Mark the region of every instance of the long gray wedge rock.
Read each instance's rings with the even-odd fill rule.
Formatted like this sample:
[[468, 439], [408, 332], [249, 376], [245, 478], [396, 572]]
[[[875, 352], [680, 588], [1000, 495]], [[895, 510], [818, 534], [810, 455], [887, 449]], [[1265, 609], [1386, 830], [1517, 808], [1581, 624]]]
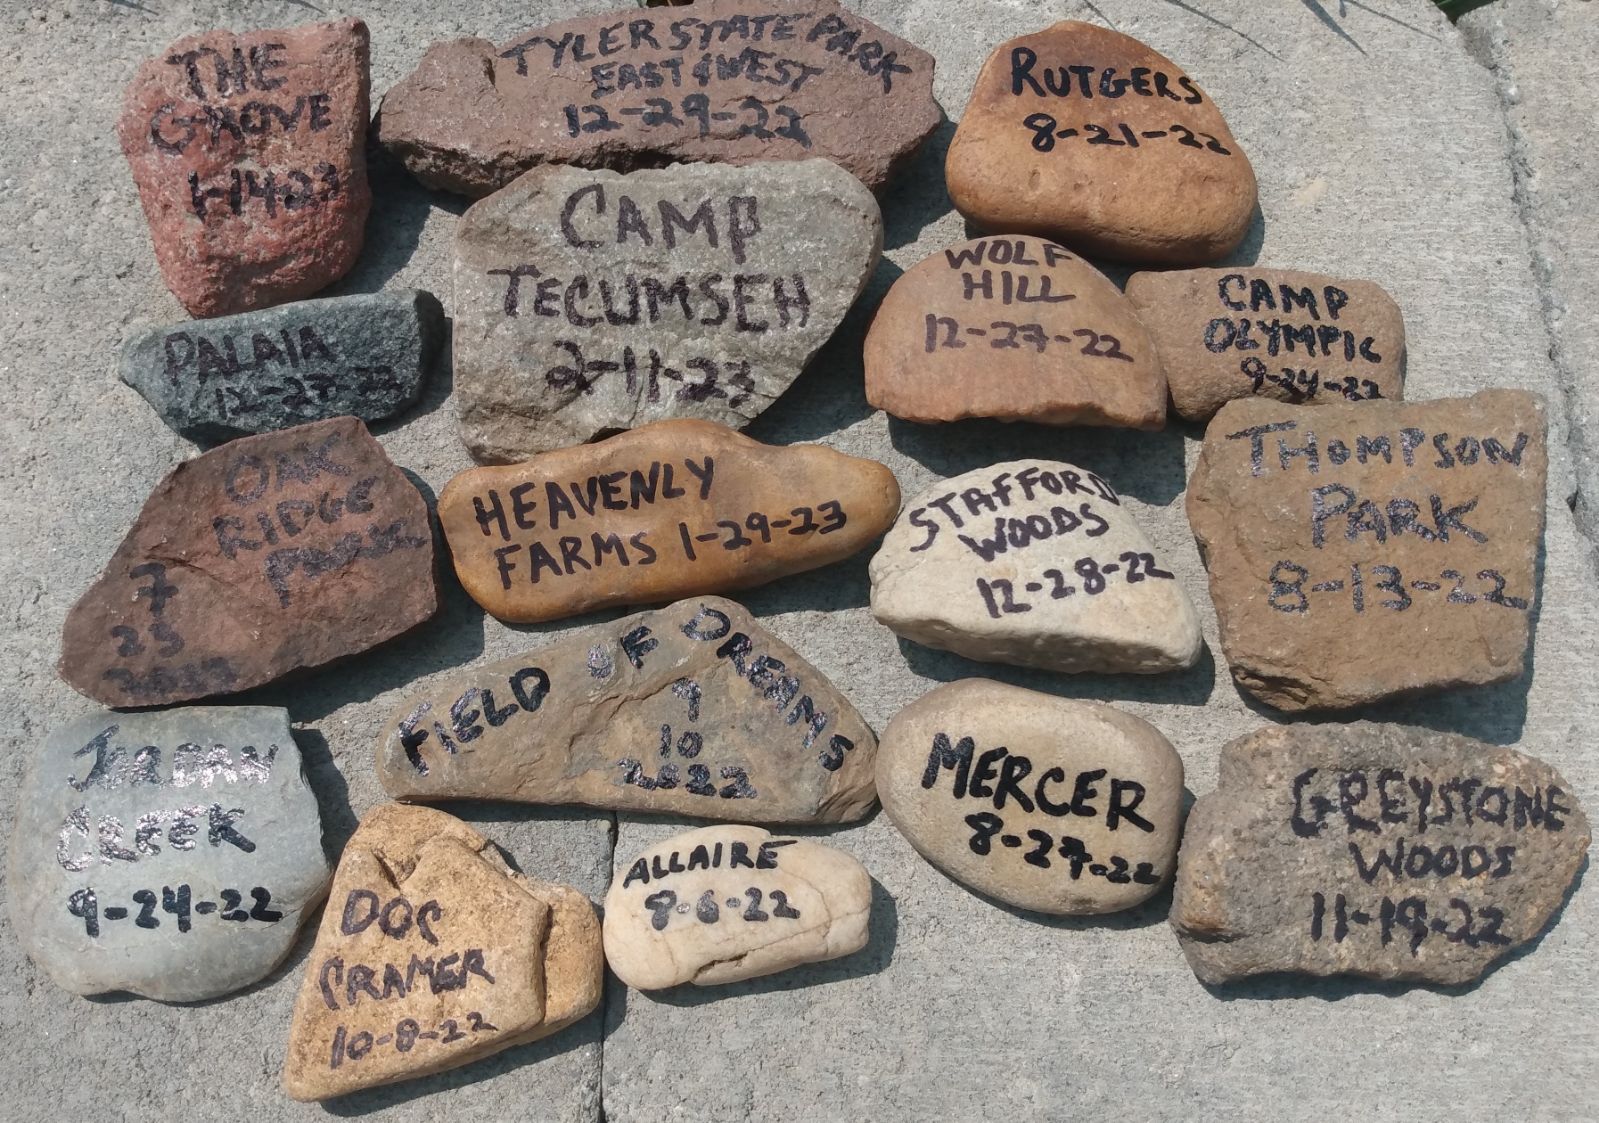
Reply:
[[445, 677], [404, 702], [386, 724], [377, 748], [378, 775], [388, 793], [403, 800], [487, 798], [542, 804], [571, 804], [749, 822], [848, 822], [863, 817], [876, 800], [872, 773], [877, 739], [847, 700], [797, 653], [759, 626], [743, 607], [723, 599], [703, 596], [577, 632], [545, 648]]

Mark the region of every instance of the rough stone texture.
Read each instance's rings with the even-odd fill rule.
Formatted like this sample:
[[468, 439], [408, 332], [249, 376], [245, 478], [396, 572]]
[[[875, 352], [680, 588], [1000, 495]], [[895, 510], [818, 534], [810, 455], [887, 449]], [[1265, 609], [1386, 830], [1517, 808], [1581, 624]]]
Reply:
[[1516, 198], [1529, 229], [1544, 319], [1551, 343], [1559, 391], [1571, 415], [1576, 517], [1591, 541], [1599, 529], [1599, 453], [1592, 431], [1599, 408], [1599, 230], [1591, 220], [1593, 190], [1591, 153], [1599, 144], [1599, 125], [1592, 115], [1573, 110], [1569, 90], [1599, 85], [1599, 29], [1591, 4], [1574, 0], [1502, 0], [1463, 16], [1460, 24], [1472, 53], [1494, 72], [1511, 132]]
[[[1236, 983], [1221, 1002], [1193, 978], [1165, 921], [1168, 897], [1097, 921], [1045, 920], [995, 907], [930, 867], [880, 814], [847, 831], [803, 832], [861, 859], [875, 876], [871, 943], [857, 955], [723, 988], [644, 994], [610, 983], [601, 1074], [599, 1014], [553, 1037], [438, 1076], [356, 1095], [332, 1106], [371, 1121], [496, 1120], [534, 1104], [541, 1119], [597, 1121], [601, 1089], [611, 1123], [653, 1123], [687, 1106], [706, 1121], [1048, 1117], [1124, 1103], [1141, 1119], [1282, 1121], [1287, 1087], [1293, 1114], [1342, 1119], [1353, 1104], [1413, 1104], [1412, 1113], [1515, 1117], [1532, 1088], [1546, 1117], [1574, 1122], [1599, 1116], [1599, 1058], [1587, 1032], [1599, 994], [1599, 897], [1587, 877], [1537, 946], [1457, 995], [1307, 978]], [[1312, 6], [1227, 0], [1093, 0], [1102, 18], [1076, 0], [858, 0], [862, 15], [938, 53], [937, 95], [955, 119], [991, 46], [1065, 16], [1111, 21], [1199, 73], [1258, 167], [1264, 215], [1238, 253], [1336, 276], [1379, 278], [1405, 310], [1411, 355], [1407, 395], [1424, 400], [1508, 383], [1549, 395], [1552, 465], [1542, 610], [1530, 678], [1375, 707], [1376, 715], [1518, 746], [1558, 767], [1588, 804], [1599, 789], [1591, 663], [1599, 638], [1586, 550], [1563, 501], [1572, 486], [1565, 417], [1512, 182], [1494, 83], [1426, 0], [1379, 0]], [[53, 669], [64, 614], [104, 565], [150, 490], [190, 450], [114, 374], [125, 324], [183, 317], [149, 263], [148, 235], [113, 135], [121, 90], [141, 60], [195, 28], [281, 25], [308, 17], [296, 3], [62, 0], [0, 15], [10, 107], [0, 120], [3, 151], [27, 153], [0, 180], [0, 297], [10, 313], [0, 352], [10, 394], [1, 419], [0, 718], [23, 747], [85, 708]], [[158, 1117], [210, 1120], [326, 1120], [324, 1109], [289, 1102], [278, 1086], [284, 1040], [309, 936], [287, 966], [244, 998], [180, 1009], [149, 1002], [86, 1002], [51, 985], [0, 931], [0, 1094], [18, 1119]], [[1218, 635], [1180, 495], [1201, 434], [1183, 423], [1151, 435], [970, 421], [929, 431], [873, 412], [863, 397], [859, 347], [873, 306], [899, 271], [969, 236], [940, 185], [944, 129], [884, 197], [887, 253], [862, 308], [751, 434], [767, 442], [819, 441], [890, 464], [909, 493], [1004, 457], [1066, 458], [1114, 481], [1165, 563], [1192, 590], [1213, 652]], [[1178, 675], [1112, 678], [987, 667], [899, 642], [869, 618], [867, 556], [740, 595], [757, 617], [844, 689], [875, 729], [940, 681], [979, 674], [1068, 697], [1109, 701], [1158, 725], [1182, 752], [1196, 794], [1212, 789], [1220, 745], [1266, 722], [1228, 683], [1219, 654]], [[291, 707], [334, 846], [362, 812], [384, 798], [370, 759], [381, 726], [419, 678], [525, 651], [539, 639], [490, 620], [448, 582], [441, 612], [408, 643], [387, 645], [326, 674], [263, 689], [250, 700]], [[407, 173], [376, 157], [374, 236], [342, 291], [424, 287], [447, 301], [458, 199], [424, 193]], [[602, 898], [611, 875], [610, 817], [493, 803], [452, 806], [536, 873]], [[442, 4], [399, 0], [358, 10], [373, 26], [375, 88], [390, 89], [437, 39], [468, 34], [506, 42], [542, 16], [487, 0]], [[470, 462], [457, 437], [446, 370], [411, 417], [378, 439], [434, 492]], [[685, 824], [624, 815], [615, 849], [618, 866]], [[1595, 210], [1584, 157], [1572, 159], [1571, 214]], [[28, 753], [5, 754], [9, 815]], [[614, 10], [614, 0], [563, 0], [563, 14]], [[1532, 44], [1580, 51], [1576, 34]], [[1548, 96], [1574, 105], [1564, 78]]]
[[1221, 750], [1217, 791], [1196, 803], [1185, 831], [1170, 922], [1199, 980], [1214, 985], [1274, 971], [1460, 985], [1475, 980], [1497, 960], [1536, 938], [1562, 904], [1592, 840], [1589, 823], [1564, 777], [1538, 759], [1463, 737], [1410, 728], [1361, 724], [1270, 728], [1236, 740]]
[[699, 986], [731, 983], [853, 954], [867, 944], [873, 884], [864, 867], [851, 855], [805, 839], [777, 837], [758, 827], [719, 824], [682, 834], [646, 849], [612, 885], [605, 900], [604, 944], [607, 963], [622, 983], [645, 991], [691, 982]]
[[1257, 200], [1257, 183], [1250, 162], [1217, 106], [1175, 62], [1128, 35], [1082, 22], [1063, 21], [997, 45], [982, 68], [949, 151], [945, 177], [953, 202], [969, 220], [992, 232], [1029, 232], [1053, 237], [1072, 248], [1121, 261], [1197, 266], [1232, 252], [1246, 235]]
[[1134, 309], [1110, 280], [1086, 262], [1053, 243], [1030, 237], [977, 239], [946, 249], [920, 261], [895, 283], [879, 307], [865, 343], [866, 396], [873, 405], [908, 421], [948, 421], [981, 416], [1055, 424], [1160, 429], [1166, 417], [1166, 382], [1152, 342]]
[[989, 680], [970, 679], [940, 686], [899, 712], [885, 730], [876, 770], [879, 795], [889, 818], [917, 851], [945, 873], [989, 897], [1020, 908], [1061, 915], [1103, 914], [1133, 907], [1148, 899], [1172, 876], [1182, 816], [1183, 764], [1174, 747], [1150, 723], [1105, 704], [1071, 701]]
[[556, 167], [535, 169], [466, 212], [456, 234], [454, 357], [462, 438], [478, 460], [504, 463], [669, 417], [696, 417], [742, 428], [784, 392], [837, 327], [873, 272], [881, 247], [881, 216], [876, 200], [854, 177], [825, 160], [756, 163], [742, 167], [686, 165], [629, 174]]
[[152, 327], [125, 342], [118, 371], [122, 381], [140, 393], [175, 432], [199, 443], [211, 443], [349, 414], [370, 422], [390, 418], [416, 404], [442, 341], [444, 326], [441, 304], [431, 294], [415, 290], [408, 293], [357, 295], [306, 301], [236, 316]]
[[283, 1073], [284, 1089], [296, 1100], [317, 1100], [456, 1067], [563, 1030], [593, 1010], [600, 1001], [603, 965], [600, 925], [591, 902], [575, 888], [529, 877], [505, 858], [494, 844], [461, 821], [437, 810], [390, 805], [369, 813], [345, 847], [295, 1007]]
[[1202, 648], [1198, 617], [1176, 574], [1167, 568], [1109, 483], [1090, 471], [1059, 461], [1031, 460], [994, 464], [936, 484], [911, 500], [870, 563], [873, 616], [904, 638], [970, 658], [1071, 672], [1155, 673], [1193, 666]]
[[127, 88], [116, 131], [140, 192], [159, 266], [169, 288], [193, 316], [212, 316], [249, 310], [311, 295], [347, 273], [360, 253], [371, 200], [365, 150], [369, 105], [369, 32], [360, 20], [350, 19], [239, 35], [216, 30], [174, 42], [147, 61]]
[[179, 465], [156, 487], [99, 579], [81, 597], [65, 621], [59, 672], [75, 689], [112, 707], [156, 705], [240, 691], [368, 649], [429, 619], [437, 608], [431, 523], [422, 497], [355, 418], [339, 418], [240, 440]]
[[1538, 598], [1547, 468], [1545, 405], [1538, 395], [1506, 390], [1436, 401], [1347, 403], [1311, 409], [1258, 399], [1232, 402], [1213, 418], [1187, 492], [1187, 511], [1208, 570], [1226, 656], [1238, 686], [1268, 704], [1287, 711], [1346, 708], [1404, 694], [1505, 681], [1522, 676]]
[[192, 707], [145, 714], [89, 713], [52, 731], [34, 758], [13, 822], [7, 885], [12, 922], [29, 956], [60, 986], [78, 995], [125, 991], [170, 1002], [200, 1001], [237, 991], [267, 976], [292, 949], [301, 923], [326, 893], [329, 875], [316, 799], [308, 786], [285, 710], [265, 707]]
[[749, 587], [841, 560], [865, 547], [888, 527], [899, 508], [900, 492], [892, 473], [879, 463], [845, 456], [826, 446], [767, 447], [715, 423], [683, 420], [654, 423], [596, 444], [549, 452], [518, 465], [469, 470], [452, 479], [439, 498], [439, 517], [451, 549], [458, 578], [473, 598], [501, 620], [529, 622], [557, 619], [600, 607], [637, 604]]
[[1126, 294], [1149, 331], [1168, 381], [1174, 410], [1187, 420], [1205, 422], [1228, 400], [1259, 396], [1300, 405], [1403, 398], [1405, 358], [1404, 318], [1396, 302], [1378, 285], [1289, 269], [1219, 269], [1136, 273], [1127, 281]]
[[874, 805], [873, 762], [877, 740], [843, 694], [734, 602], [707, 596], [576, 632], [551, 645], [451, 676], [404, 700], [388, 723], [377, 748], [377, 768], [386, 789], [399, 799], [490, 798], [545, 804], [576, 803], [617, 810], [660, 812], [750, 822], [845, 822], [862, 818]]
[[834, 160], [875, 190], [936, 128], [942, 116], [932, 97], [933, 57], [829, 0], [817, 0], [802, 10], [747, 0], [701, 0], [692, 13], [641, 12], [625, 8], [524, 31], [497, 46], [479, 37], [432, 44], [417, 69], [384, 96], [377, 136], [426, 185], [476, 196], [489, 194], [532, 166], [549, 162], [627, 168], [675, 161]]

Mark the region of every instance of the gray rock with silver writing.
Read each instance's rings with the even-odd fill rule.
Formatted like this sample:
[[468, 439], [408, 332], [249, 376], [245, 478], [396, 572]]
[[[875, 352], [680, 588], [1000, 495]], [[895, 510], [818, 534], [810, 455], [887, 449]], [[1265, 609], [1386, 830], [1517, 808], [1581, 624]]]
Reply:
[[303, 301], [221, 318], [155, 327], [130, 338], [122, 349], [120, 379], [141, 394], [170, 428], [197, 443], [213, 443], [342, 415], [352, 415], [369, 422], [396, 416], [417, 402], [443, 337], [444, 319], [439, 301], [426, 291], [366, 294]]
[[60, 986], [79, 995], [124, 991], [164, 1001], [195, 1001], [228, 994], [264, 978], [290, 951], [301, 923], [325, 895], [331, 871], [321, 845], [320, 815], [284, 710], [266, 707], [191, 707], [136, 714], [96, 711], [59, 728], [43, 741], [16, 807], [7, 881], [12, 921], [27, 954]]
[[543, 804], [578, 804], [620, 810], [650, 811], [747, 822], [845, 822], [862, 818], [876, 801], [873, 780], [874, 734], [846, 699], [797, 653], [759, 626], [745, 608], [720, 598], [702, 596], [570, 634], [548, 647], [448, 676], [405, 700], [385, 725], [376, 752], [382, 786], [398, 799], [492, 798]]
[[454, 366], [462, 440], [478, 460], [504, 463], [667, 418], [699, 418], [742, 428], [790, 386], [842, 320], [876, 266], [881, 246], [881, 215], [874, 196], [852, 176], [827, 160], [742, 165], [683, 165], [629, 174], [561, 167], [537, 168], [468, 210], [456, 232]]
[[1267, 728], [1229, 743], [1221, 752], [1217, 791], [1198, 800], [1187, 821], [1170, 920], [1198, 979], [1212, 985], [1275, 971], [1460, 985], [1477, 979], [1498, 959], [1537, 937], [1559, 909], [1588, 851], [1591, 827], [1568, 784], [1551, 766], [1521, 753], [1456, 735], [1405, 727], [1360, 723]]

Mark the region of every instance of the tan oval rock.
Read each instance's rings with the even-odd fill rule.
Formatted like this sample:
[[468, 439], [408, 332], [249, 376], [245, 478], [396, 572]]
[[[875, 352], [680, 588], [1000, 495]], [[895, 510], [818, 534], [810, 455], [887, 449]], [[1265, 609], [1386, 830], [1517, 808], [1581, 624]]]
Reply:
[[998, 45], [985, 62], [949, 150], [945, 177], [952, 200], [963, 215], [986, 230], [1051, 236], [1077, 251], [1113, 259], [1154, 264], [1197, 265], [1215, 261], [1236, 247], [1248, 229], [1258, 194], [1251, 164], [1214, 103], [1180, 67], [1146, 45], [1118, 32], [1076, 21], [1064, 21]]
[[885, 730], [877, 761], [877, 786], [885, 810], [900, 831], [927, 860], [953, 878], [997, 900], [1025, 909], [1059, 915], [1101, 914], [1129, 908], [1151, 897], [1170, 877], [1176, 865], [1183, 800], [1183, 763], [1171, 744], [1149, 723], [1108, 705], [1064, 699], [987, 680], [969, 679], [940, 686], [900, 711]]
[[547, 804], [576, 803], [616, 810], [648, 811], [755, 822], [843, 822], [864, 816], [875, 801], [872, 775], [876, 738], [845, 697], [799, 655], [764, 629], [737, 603], [707, 596], [574, 632], [547, 647], [446, 677], [404, 700], [385, 726], [377, 751], [378, 776], [391, 795], [407, 799], [484, 798]]
[[715, 423], [681, 420], [655, 423], [600, 442], [551, 452], [516, 465], [471, 469], [453, 478], [439, 496], [438, 509], [460, 581], [479, 604], [503, 621], [548, 621], [607, 606], [646, 603], [744, 588], [843, 559], [864, 547], [886, 529], [899, 509], [897, 480], [885, 466], [817, 445], [765, 446]]
[[1166, 384], [1154, 346], [1133, 307], [1109, 279], [1063, 247], [1039, 238], [1018, 236], [977, 239], [949, 248], [916, 264], [896, 281], [881, 304], [866, 338], [864, 362], [867, 398], [872, 405], [907, 420], [930, 422], [986, 417], [1061, 425], [1098, 425], [1158, 430], [1165, 424]]
[[206, 317], [249, 311], [309, 296], [345, 274], [360, 255], [371, 198], [366, 166], [366, 135], [369, 115], [369, 32], [364, 22], [349, 18], [314, 25], [239, 33], [219, 29], [176, 41], [143, 64], [126, 91], [116, 131], [137, 185], [160, 268], [168, 287], [192, 315]]
[[180, 464], [156, 487], [100, 577], [72, 608], [64, 626], [59, 673], [73, 688], [111, 707], [151, 706], [235, 692], [366, 650], [430, 618], [437, 607], [432, 530], [425, 499], [356, 417], [341, 417], [239, 439]]
[[1537, 938], [1557, 912], [1585, 860], [1592, 830], [1569, 784], [1550, 766], [1523, 753], [1447, 733], [1361, 722], [1349, 725], [1300, 725], [1267, 728], [1231, 742], [1221, 751], [1217, 789], [1194, 804], [1182, 846], [1170, 920], [1191, 966], [1201, 982], [1214, 985], [1276, 971], [1461, 985], [1478, 978], [1499, 959]]
[[1313, 410], [1259, 398], [1230, 402], [1211, 420], [1187, 493], [1187, 512], [1206, 565], [1226, 658], [1239, 688], [1280, 710], [1340, 709], [1441, 688], [1508, 681], [1522, 675], [1538, 596], [1539, 556], [1544, 520], [1547, 453], [1544, 400], [1525, 391], [1493, 390], [1467, 398], [1326, 405]]
[[370, 812], [345, 847], [294, 1009], [283, 1073], [284, 1089], [296, 1100], [317, 1100], [443, 1071], [554, 1033], [580, 1019], [598, 1004], [604, 975], [600, 925], [589, 899], [573, 888], [530, 878], [510, 867], [490, 841], [443, 811], [390, 804]]
[[1095, 474], [1062, 462], [1027, 460], [999, 464], [938, 483], [911, 500], [870, 563], [873, 615], [902, 637], [970, 658], [1071, 672], [1153, 673], [1192, 666], [1203, 648], [1198, 619], [1187, 594], [1161, 560], [1110, 484]]
[[1187, 420], [1206, 421], [1228, 400], [1262, 396], [1295, 404], [1320, 404], [1403, 398], [1406, 346], [1403, 315], [1392, 297], [1375, 283], [1291, 270], [1239, 267], [1138, 273], [1128, 279], [1126, 295], [1149, 330], [1169, 383], [1173, 409]]
[[868, 941], [872, 885], [866, 870], [850, 855], [805, 839], [777, 837], [760, 828], [730, 824], [703, 828], [676, 836], [647, 849], [614, 878], [606, 898], [603, 932], [606, 963], [625, 984], [646, 991], [683, 984], [714, 985], [772, 974], [797, 965], [841, 957], [862, 949]]
[[533, 28], [499, 45], [475, 37], [432, 44], [416, 69], [385, 95], [376, 124], [378, 139], [428, 186], [480, 196], [501, 188], [529, 167], [550, 162], [629, 169], [677, 162], [830, 159], [875, 190], [934, 131], [943, 116], [932, 94], [933, 56], [829, 0], [819, 0], [802, 8], [754, 0], [698, 0], [691, 13], [630, 7]]

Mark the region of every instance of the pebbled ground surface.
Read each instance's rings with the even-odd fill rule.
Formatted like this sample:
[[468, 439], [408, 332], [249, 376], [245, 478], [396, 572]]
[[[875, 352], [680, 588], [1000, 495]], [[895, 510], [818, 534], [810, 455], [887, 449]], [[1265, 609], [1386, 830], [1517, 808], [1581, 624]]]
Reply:
[[[1037, 920], [984, 902], [931, 868], [879, 814], [861, 826], [813, 833], [860, 858], [877, 880], [871, 943], [858, 956], [724, 988], [641, 995], [610, 981], [603, 1010], [561, 1035], [454, 1072], [321, 1106], [291, 1104], [276, 1083], [308, 936], [274, 977], [245, 994], [192, 1007], [72, 998], [22, 958], [6, 921], [0, 924], [0, 1118], [373, 1119], [663, 1120], [1048, 1119], [1107, 1112], [1138, 1119], [1311, 1119], [1370, 1108], [1411, 1118], [1590, 1118], [1599, 1113], [1599, 898], [1580, 882], [1555, 929], [1476, 985], [1453, 994], [1343, 982], [1262, 981], [1211, 993], [1193, 979], [1164, 920], [1169, 892], [1130, 913], [1090, 920]], [[1504, 0], [1470, 17], [1464, 37], [1423, 0], [863, 0], [855, 10], [936, 54], [938, 98], [954, 119], [990, 44], [1065, 17], [1109, 22], [1181, 62], [1219, 102], [1260, 176], [1262, 214], [1235, 259], [1374, 279], [1393, 292], [1407, 315], [1411, 398], [1464, 394], [1498, 384], [1537, 390], [1551, 398], [1551, 497], [1532, 674], [1518, 683], [1363, 711], [1516, 746], [1557, 766], [1592, 808], [1599, 805], [1594, 649], [1599, 640], [1590, 522], [1588, 419], [1596, 409], [1593, 119], [1584, 100], [1599, 53], [1594, 6], [1572, 0]], [[0, 712], [7, 743], [0, 785], [13, 794], [28, 754], [49, 729], [88, 707], [53, 674], [64, 614], [103, 566], [154, 484], [192, 450], [114, 376], [120, 342], [139, 327], [183, 318], [159, 279], [136, 193], [112, 132], [122, 89], [141, 61], [181, 35], [215, 26], [274, 26], [357, 13], [372, 25], [374, 102], [438, 38], [477, 33], [499, 41], [538, 22], [610, 8], [606, 0], [336, 3], [69, 0], [0, 8], [0, 368], [9, 406], [0, 416]], [[890, 464], [906, 492], [1001, 459], [1058, 455], [1111, 479], [1198, 603], [1213, 653], [1216, 627], [1180, 500], [1199, 430], [1146, 434], [973, 423], [937, 428], [890, 421], [865, 403], [859, 354], [870, 311], [904, 267], [969, 235], [942, 188], [947, 123], [884, 199], [888, 253], [859, 308], [801, 379], [750, 431], [766, 442], [819, 441]], [[1274, 718], [1243, 703], [1213, 655], [1189, 672], [1149, 679], [1057, 676], [975, 664], [902, 643], [870, 619], [865, 555], [740, 597], [772, 630], [848, 691], [875, 729], [935, 683], [980, 674], [1068, 696], [1116, 701], [1158, 726], [1182, 753], [1193, 792], [1210, 791], [1221, 744]], [[381, 797], [371, 762], [377, 728], [408, 684], [468, 663], [509, 655], [586, 621], [528, 627], [498, 625], [447, 581], [442, 614], [410, 637], [331, 671], [237, 699], [289, 707], [321, 798], [330, 852]], [[486, 803], [452, 805], [531, 873], [603, 896], [611, 867], [685, 824]], [[333, 293], [422, 286], [449, 304], [449, 237], [465, 201], [424, 191], [379, 155], [365, 255]], [[415, 413], [377, 429], [389, 453], [432, 494], [469, 461], [455, 434], [447, 363]]]

